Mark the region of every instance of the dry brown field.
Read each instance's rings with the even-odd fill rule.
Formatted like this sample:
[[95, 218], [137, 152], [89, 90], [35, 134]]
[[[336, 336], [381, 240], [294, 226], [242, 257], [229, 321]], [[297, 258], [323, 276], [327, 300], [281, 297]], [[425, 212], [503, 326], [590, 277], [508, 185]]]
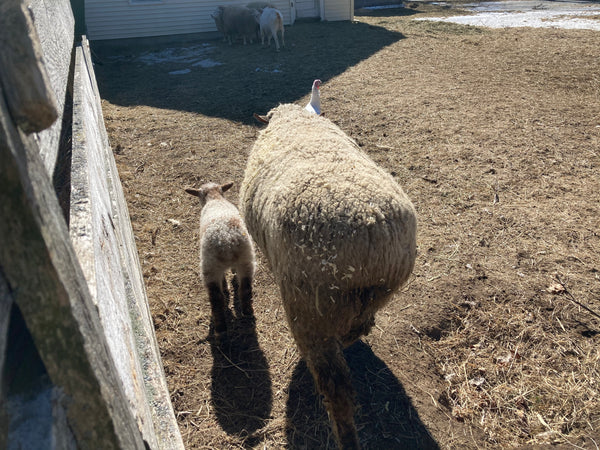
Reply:
[[[545, 447], [598, 449], [600, 438], [600, 32], [551, 29], [490, 29], [412, 20], [418, 17], [457, 13], [444, 7], [419, 3], [412, 8], [357, 12], [354, 23], [299, 23], [286, 29], [286, 46], [280, 53], [254, 45], [228, 45], [218, 40], [208, 41], [211, 59], [223, 64], [205, 68], [174, 60], [147, 66], [139, 56], [169, 48], [183, 49], [203, 43], [185, 40], [148, 47], [93, 47], [105, 121], [127, 199], [162, 358], [176, 416], [187, 448], [209, 449], [335, 448], [327, 416], [288, 330], [279, 294], [265, 259], [260, 254], [255, 284], [255, 324], [238, 320], [232, 306], [229, 342], [218, 346], [210, 331], [210, 308], [199, 270], [198, 203], [182, 189], [209, 181], [236, 183], [226, 197], [236, 204], [247, 156], [262, 126], [251, 118], [253, 112], [264, 113], [281, 102], [307, 103], [313, 78], [322, 79], [322, 106], [327, 118], [337, 124], [402, 185], [418, 210], [418, 257], [411, 280], [378, 315], [374, 331], [346, 351], [357, 395], [356, 423], [365, 449]], [[189, 67], [189, 74], [169, 74]]]

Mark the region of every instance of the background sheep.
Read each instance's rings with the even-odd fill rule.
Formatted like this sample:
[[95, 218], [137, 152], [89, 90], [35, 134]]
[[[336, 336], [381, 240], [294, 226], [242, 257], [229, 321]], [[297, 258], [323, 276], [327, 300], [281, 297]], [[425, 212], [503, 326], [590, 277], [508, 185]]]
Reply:
[[257, 37], [259, 28], [256, 17], [257, 13], [256, 10], [237, 5], [230, 5], [226, 6], [219, 6], [211, 15], [218, 30], [224, 34], [224, 37], [231, 45], [236, 38], [242, 38], [245, 45], [248, 39], [250, 43]]
[[369, 332], [374, 323], [374, 313], [389, 301], [392, 295], [408, 278], [413, 268], [416, 255], [416, 218], [413, 206], [399, 185], [360, 150], [354, 141], [328, 120], [313, 114], [296, 105], [284, 104], [268, 112], [269, 125], [259, 136], [250, 154], [240, 195], [240, 207], [250, 232], [268, 260], [281, 293], [290, 329], [324, 399], [339, 445], [344, 448], [360, 448], [354, 421], [354, 402], [349, 370], [342, 352], [343, 348]]
[[247, 230], [237, 208], [223, 197], [223, 193], [232, 187], [233, 183], [221, 185], [214, 183], [206, 183], [198, 189], [187, 188], [186, 192], [199, 198], [202, 209], [200, 220], [201, 266], [204, 283], [209, 295], [215, 332], [218, 336], [226, 330], [225, 314], [228, 300], [228, 292], [225, 274], [228, 269], [232, 268], [235, 274], [242, 314], [249, 316], [253, 315], [252, 302], [252, 282], [255, 266], [255, 256], [253, 246]]
[[223, 34], [223, 41], [227, 41], [227, 35], [226, 37], [225, 32], [223, 20], [223, 11], [225, 7], [223, 6], [218, 6], [215, 10], [211, 15], [215, 23], [217, 30]]
[[283, 15], [279, 10], [269, 7], [265, 7], [260, 15], [259, 21], [261, 42], [264, 47], [264, 39], [266, 34], [268, 37], [268, 46], [270, 46], [271, 38], [274, 39], [277, 51], [279, 51], [280, 46], [279, 45], [277, 33], [279, 32], [281, 35], [282, 46], [285, 46], [284, 35]]

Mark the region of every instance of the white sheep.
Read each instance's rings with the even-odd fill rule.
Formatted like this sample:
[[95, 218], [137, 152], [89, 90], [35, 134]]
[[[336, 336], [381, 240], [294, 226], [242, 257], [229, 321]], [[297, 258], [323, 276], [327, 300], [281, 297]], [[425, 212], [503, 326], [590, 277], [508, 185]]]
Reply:
[[234, 183], [219, 185], [215, 183], [206, 183], [198, 189], [186, 188], [186, 192], [199, 198], [202, 209], [200, 219], [201, 267], [204, 283], [209, 295], [214, 325], [215, 334], [219, 336], [226, 331], [227, 285], [225, 275], [227, 270], [231, 268], [235, 274], [238, 290], [238, 298], [241, 304], [242, 314], [248, 316], [253, 316], [252, 299], [252, 283], [255, 267], [255, 255], [253, 245], [243, 220], [237, 208], [223, 197], [223, 193], [230, 189]]
[[283, 14], [278, 10], [271, 7], [265, 7], [259, 17], [258, 22], [260, 27], [261, 45], [264, 46], [264, 41], [265, 35], [268, 35], [268, 46], [270, 46], [271, 38], [275, 39], [276, 51], [280, 50], [277, 33], [280, 32], [281, 36], [282, 46], [285, 46], [284, 35]]
[[310, 113], [299, 105], [283, 104], [268, 112], [269, 125], [260, 134], [250, 154], [240, 192], [240, 208], [251, 234], [269, 262], [280, 291], [290, 329], [324, 399], [338, 444], [345, 449], [360, 448], [354, 421], [354, 402], [349, 370], [341, 350], [369, 332], [374, 324], [374, 315], [410, 277], [416, 257], [416, 215], [412, 203], [392, 176], [377, 166], [342, 130], [326, 119]]

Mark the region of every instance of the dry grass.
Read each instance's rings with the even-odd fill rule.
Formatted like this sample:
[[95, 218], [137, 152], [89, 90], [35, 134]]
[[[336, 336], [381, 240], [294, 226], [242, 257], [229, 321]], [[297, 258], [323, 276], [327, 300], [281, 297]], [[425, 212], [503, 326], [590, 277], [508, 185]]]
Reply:
[[[106, 122], [128, 202], [166, 374], [184, 441], [189, 448], [334, 448], [327, 417], [289, 333], [277, 290], [261, 256], [255, 286], [256, 324], [238, 321], [232, 308], [230, 345], [219, 347], [212, 342], [208, 301], [199, 277], [196, 203], [183, 192], [183, 186], [242, 179], [246, 156], [260, 129], [250, 115], [265, 112], [280, 101], [306, 103], [313, 78], [323, 79], [322, 102], [327, 116], [353, 137], [370, 156], [397, 178], [413, 201], [419, 214], [418, 259], [411, 282], [377, 318], [377, 326], [363, 342], [346, 351], [357, 393], [359, 435], [365, 448], [506, 448], [549, 444], [594, 449], [599, 445], [600, 320], [594, 313], [600, 312], [600, 200], [598, 173], [600, 166], [600, 36], [597, 32], [523, 29], [489, 30], [442, 23], [414, 22], [413, 17], [455, 13], [432, 5], [357, 15], [358, 23], [303, 23], [285, 30], [288, 48], [278, 54], [257, 47], [227, 46], [216, 42], [213, 57], [225, 64], [177, 77], [167, 73], [182, 66], [165, 64], [148, 68], [134, 60], [140, 49], [121, 49], [124, 59], [112, 60], [109, 53], [98, 51], [103, 65], [96, 66]], [[239, 184], [227, 195], [235, 203]]]
[[[483, 311], [475, 302], [466, 303], [467, 312], [462, 314], [446, 337], [431, 350], [448, 385], [442, 398], [455, 418], [482, 427], [490, 444], [506, 446], [563, 442], [574, 443], [580, 438], [587, 438], [589, 448], [596, 446], [594, 432], [600, 424], [599, 384], [600, 352], [592, 339], [581, 339], [572, 329], [585, 334], [591, 332], [585, 328], [578, 327], [578, 319], [586, 315], [563, 294], [549, 294], [517, 302], [494, 298]], [[509, 318], [498, 322], [497, 317]]]

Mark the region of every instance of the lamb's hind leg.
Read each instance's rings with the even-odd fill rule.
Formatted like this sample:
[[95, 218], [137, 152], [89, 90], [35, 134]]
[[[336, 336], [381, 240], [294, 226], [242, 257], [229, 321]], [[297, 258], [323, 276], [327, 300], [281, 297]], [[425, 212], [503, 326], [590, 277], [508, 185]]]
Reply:
[[254, 265], [251, 263], [236, 268], [236, 275], [238, 287], [238, 298], [240, 302], [241, 311], [244, 316], [253, 316], [252, 282], [254, 270]]
[[305, 359], [315, 381], [317, 389], [322, 396], [332, 424], [332, 428], [340, 448], [344, 450], [351, 450], [360, 449], [358, 437], [354, 420], [354, 392], [351, 382], [350, 372], [342, 351], [342, 345], [338, 340], [330, 338], [309, 349], [304, 349]]
[[209, 295], [209, 299], [211, 306], [212, 317], [214, 325], [214, 331], [217, 336], [222, 335], [226, 330], [226, 317], [225, 313], [226, 305], [226, 300], [222, 288], [224, 280], [206, 282], [206, 287]]

